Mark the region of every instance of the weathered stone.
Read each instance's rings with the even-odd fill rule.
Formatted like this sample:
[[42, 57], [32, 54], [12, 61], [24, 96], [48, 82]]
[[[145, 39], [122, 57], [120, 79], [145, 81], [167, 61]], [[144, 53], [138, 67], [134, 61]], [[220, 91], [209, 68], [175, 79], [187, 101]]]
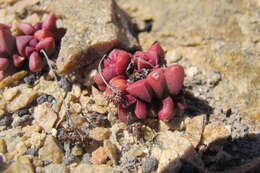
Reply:
[[[0, 81], [0, 89], [1, 89], [14, 83], [17, 82], [23, 78], [28, 72], [26, 71], [21, 71], [19, 72], [18, 72], [10, 76], [8, 76], [4, 79]], [[4, 11], [1, 11], [0, 10], [0, 14], [2, 14], [1, 12], [3, 12]], [[7, 10], [6, 8], [5, 10]]]
[[34, 169], [30, 159], [28, 158], [30, 157], [25, 156], [22, 156], [18, 157], [16, 161], [6, 170], [5, 169], [4, 173], [34, 173]]
[[16, 144], [21, 140], [21, 135], [22, 131], [20, 127], [16, 127], [18, 128], [13, 128], [8, 130], [2, 131], [0, 131], [0, 138], [4, 139], [7, 147], [7, 151], [10, 152], [15, 151]]
[[16, 87], [8, 89], [3, 92], [3, 97], [6, 101], [10, 101], [18, 94], [19, 94], [20, 91], [18, 87]]
[[96, 1], [92, 0], [82, 1], [77, 1], [73, 2], [69, 0], [62, 1], [58, 1], [47, 2], [43, 5], [46, 10], [54, 12], [58, 16], [63, 16], [63, 18], [60, 22], [60, 27], [63, 27], [67, 29], [65, 35], [62, 39], [61, 48], [57, 62], [58, 68], [59, 71], [64, 73], [75, 69], [81, 66], [89, 65], [95, 62], [115, 46], [121, 46], [127, 49], [130, 49], [138, 45], [136, 40], [129, 28], [131, 28], [129, 21], [125, 14], [119, 8], [115, 2], [111, 0], [104, 1], [100, 0]]
[[43, 146], [45, 138], [46, 138], [46, 134], [42, 133], [34, 132], [36, 133], [32, 133], [32, 134], [28, 140], [28, 141], [31, 145], [33, 148], [38, 149]]
[[55, 123], [57, 119], [57, 115], [52, 109], [49, 104], [49, 103], [46, 102], [34, 108], [34, 112], [33, 115], [37, 124], [43, 128], [46, 132], [51, 132], [52, 129], [55, 124]]
[[218, 140], [223, 140], [227, 138], [231, 134], [230, 130], [226, 128], [224, 123], [220, 122], [214, 122], [205, 126], [205, 128], [203, 134], [203, 139], [202, 139], [204, 144], [208, 145], [215, 141], [216, 143], [217, 141]]
[[27, 106], [32, 103], [32, 102], [37, 96], [37, 92], [30, 88], [25, 85], [21, 85], [19, 86], [20, 94], [15, 97], [12, 101], [8, 102], [6, 106], [6, 110], [9, 112], [14, 112]]
[[58, 145], [54, 137], [50, 136], [47, 136], [45, 142], [44, 141], [44, 145], [39, 151], [39, 158], [44, 161], [47, 161], [55, 163], [61, 163], [62, 159], [64, 155], [63, 151], [62, 150]]
[[69, 173], [69, 169], [68, 168], [67, 169], [65, 165], [61, 164], [50, 164], [43, 168], [44, 173]]
[[152, 156], [156, 158], [159, 162], [157, 170], [157, 172], [178, 172], [181, 166], [181, 162], [177, 152], [173, 150], [169, 149], [161, 149], [157, 147], [156, 147], [152, 149]]
[[106, 153], [106, 149], [105, 151], [104, 147], [99, 147], [99, 148], [92, 152], [91, 161], [93, 164], [101, 164], [105, 163], [108, 157], [108, 153]]
[[97, 127], [95, 128], [90, 131], [90, 135], [89, 136], [94, 139], [98, 141], [102, 141], [108, 138], [109, 138], [109, 137], [111, 133], [109, 129], [107, 128], [101, 127]]
[[118, 151], [116, 145], [112, 144], [109, 140], [104, 140], [103, 145], [105, 150], [108, 155], [108, 157], [112, 160], [113, 164], [117, 164], [118, 158]]
[[158, 163], [157, 159], [153, 157], [148, 157], [150, 158], [145, 158], [142, 165], [143, 169], [143, 172], [145, 173], [149, 173], [156, 170]]
[[73, 154], [75, 156], [80, 156], [84, 153], [83, 152], [82, 148], [78, 146], [74, 146], [72, 149], [71, 154]]
[[5, 153], [7, 152], [7, 147], [4, 139], [0, 138], [0, 153], [6, 154]]
[[113, 170], [112, 167], [105, 165], [91, 165], [83, 163], [79, 164], [76, 168], [71, 171], [71, 173], [85, 173], [87, 169], [87, 171], [89, 173], [115, 173], [117, 172]]
[[186, 130], [184, 136], [192, 143], [195, 148], [197, 147], [201, 140], [202, 133], [205, 125], [205, 115], [200, 115], [191, 119], [187, 122], [185, 122]]

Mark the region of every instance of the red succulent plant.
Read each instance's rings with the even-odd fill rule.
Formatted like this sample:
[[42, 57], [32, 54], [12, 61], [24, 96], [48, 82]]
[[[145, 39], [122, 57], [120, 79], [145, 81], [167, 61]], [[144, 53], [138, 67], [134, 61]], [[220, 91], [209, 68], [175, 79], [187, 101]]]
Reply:
[[[159, 119], [164, 121], [169, 120], [175, 115], [176, 109], [185, 109], [185, 104], [177, 98], [181, 94], [184, 78], [184, 70], [182, 66], [178, 64], [174, 64], [167, 67], [163, 67], [162, 64], [164, 57], [164, 51], [159, 43], [154, 43], [148, 50], [147, 52], [137, 51], [132, 55], [125, 51], [117, 49], [112, 50], [104, 61], [103, 64], [103, 68], [99, 67], [99, 73], [94, 78], [95, 81], [98, 87], [101, 91], [105, 91], [105, 95], [108, 100], [114, 102], [118, 107], [118, 117], [121, 122], [129, 122], [133, 113], [137, 119], [145, 119], [149, 116], [149, 112], [156, 112]], [[102, 64], [103, 59], [102, 57], [101, 64]]]
[[56, 18], [54, 14], [49, 14], [43, 22], [33, 25], [29, 23], [23, 22], [19, 22], [16, 26], [20, 34], [14, 37], [11, 32], [9, 26], [0, 23], [0, 80], [4, 78], [4, 72], [11, 64], [15, 67], [21, 67], [27, 59], [29, 62], [29, 67], [30, 71], [35, 72], [39, 71], [43, 68], [44, 64], [43, 58], [40, 53], [41, 50], [44, 50], [48, 56], [52, 56], [55, 51], [56, 34], [57, 30], [56, 23]]

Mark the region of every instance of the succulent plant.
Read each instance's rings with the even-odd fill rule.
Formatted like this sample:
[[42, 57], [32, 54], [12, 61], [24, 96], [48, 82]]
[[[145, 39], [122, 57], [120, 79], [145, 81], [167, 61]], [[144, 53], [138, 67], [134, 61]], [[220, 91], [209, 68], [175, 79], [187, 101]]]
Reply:
[[182, 66], [178, 64], [174, 64], [167, 67], [163, 66], [164, 55], [164, 51], [159, 43], [154, 43], [148, 50], [147, 52], [139, 51], [135, 52], [133, 55], [123, 50], [115, 49], [111, 51], [103, 62], [103, 66], [99, 68], [99, 72], [94, 78], [96, 84], [99, 89], [105, 93], [105, 97], [110, 101], [114, 102], [117, 106], [118, 119], [123, 122], [127, 122], [131, 121], [135, 118], [145, 120], [149, 115], [150, 110], [157, 113], [158, 118], [165, 121], [173, 118], [177, 109], [185, 109], [185, 104], [179, 98], [181, 94], [184, 78], [184, 70]]
[[29, 62], [28, 68], [29, 66], [30, 71], [35, 72], [40, 71], [44, 66], [44, 62], [40, 52], [42, 50], [44, 50], [48, 56], [52, 56], [55, 51], [55, 43], [57, 39], [56, 36], [57, 34], [56, 19], [55, 15], [51, 13], [47, 17], [43, 22], [33, 25], [29, 23], [23, 22], [19, 22], [16, 26], [20, 34], [14, 37], [11, 32], [9, 26], [0, 23], [0, 81], [5, 77], [4, 71], [11, 65], [15, 67], [21, 67], [27, 59]]

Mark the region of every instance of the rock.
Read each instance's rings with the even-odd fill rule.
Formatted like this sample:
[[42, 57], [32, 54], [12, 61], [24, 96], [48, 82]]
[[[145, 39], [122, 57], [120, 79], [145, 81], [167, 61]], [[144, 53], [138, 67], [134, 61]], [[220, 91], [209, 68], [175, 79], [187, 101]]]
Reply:
[[14, 83], [19, 81], [20, 80], [25, 76], [26, 76], [28, 72], [26, 71], [20, 71], [10, 76], [8, 76], [2, 80], [0, 82], [0, 89], [1, 89]]
[[158, 163], [157, 159], [153, 157], [148, 157], [150, 158], [145, 158], [142, 165], [143, 169], [143, 173], [149, 173], [156, 170]]
[[205, 128], [203, 134], [202, 142], [207, 145], [208, 145], [215, 141], [216, 143], [218, 139], [219, 140], [225, 140], [231, 134], [230, 130], [226, 128], [224, 123], [222, 122], [213, 122], [205, 126]]
[[188, 139], [183, 136], [180, 132], [174, 131], [175, 132], [167, 131], [163, 131], [165, 132], [161, 132], [156, 139], [161, 144], [163, 148], [166, 148], [171, 149], [177, 152], [180, 158], [184, 158], [182, 159], [189, 157], [194, 152], [194, 148], [193, 146]]
[[200, 142], [203, 131], [205, 125], [206, 117], [205, 115], [199, 115], [197, 116], [192, 118], [187, 122], [185, 123], [186, 129], [184, 136], [193, 144], [194, 148], [196, 148]]
[[75, 169], [72, 169], [74, 170], [70, 172], [73, 173], [85, 173], [87, 169], [88, 173], [115, 173], [117, 172], [113, 170], [112, 167], [111, 167], [107, 165], [91, 165], [83, 163], [79, 164]]
[[182, 58], [182, 56], [180, 52], [177, 51], [179, 50], [171, 50], [166, 53], [166, 58], [165, 58], [167, 62], [168, 66], [169, 65], [173, 63], [175, 63], [181, 60]]
[[28, 141], [31, 145], [33, 148], [38, 149], [43, 146], [45, 138], [46, 138], [46, 134], [42, 133], [35, 132], [33, 133], [32, 134], [28, 140]]
[[92, 152], [91, 161], [93, 164], [101, 164], [105, 163], [108, 157], [108, 153], [106, 153], [106, 149], [105, 151], [104, 147], [99, 147], [99, 148]]
[[7, 151], [10, 152], [15, 151], [16, 144], [20, 141], [21, 141], [21, 137], [22, 131], [20, 127], [16, 127], [18, 128], [13, 128], [8, 130], [0, 131], [0, 138], [4, 139], [7, 147]]
[[71, 154], [75, 156], [80, 156], [84, 153], [83, 152], [82, 148], [78, 146], [74, 146], [72, 149]]
[[34, 112], [33, 115], [37, 124], [43, 128], [46, 132], [51, 132], [52, 129], [55, 124], [56, 121], [58, 117], [57, 116], [57, 115], [52, 109], [49, 104], [49, 103], [46, 102], [34, 108]]
[[104, 140], [103, 145], [105, 150], [108, 155], [108, 157], [112, 160], [113, 164], [117, 164], [118, 158], [118, 151], [116, 145], [112, 144], [109, 140]]
[[12, 101], [8, 102], [8, 104], [6, 106], [6, 110], [9, 112], [15, 112], [31, 104], [33, 100], [37, 97], [37, 92], [27, 86], [22, 84], [23, 85], [19, 85], [20, 94], [15, 97]]
[[65, 165], [61, 164], [51, 164], [47, 165], [47, 166], [43, 168], [44, 173], [69, 173], [69, 169], [68, 168], [67, 169]]
[[4, 91], [3, 93], [3, 97], [6, 101], [10, 101], [18, 94], [19, 94], [20, 91], [18, 87], [13, 87], [15, 88], [10, 88]]
[[108, 139], [111, 133], [109, 129], [107, 128], [101, 127], [97, 127], [93, 129], [90, 131], [90, 132], [89, 136], [97, 141], [104, 141], [102, 140]]
[[47, 161], [55, 163], [61, 163], [62, 159], [64, 155], [63, 151], [62, 150], [58, 145], [54, 137], [48, 135], [45, 140], [44, 145], [39, 151], [39, 158], [44, 161]]
[[27, 149], [27, 147], [24, 142], [20, 141], [21, 142], [18, 142], [15, 148], [17, 153], [16, 155], [17, 156], [15, 157], [20, 156], [26, 153]]
[[[57, 0], [50, 2], [46, 1], [43, 5], [46, 10], [54, 12], [58, 16], [63, 16], [63, 18], [60, 22], [60, 26], [67, 29], [65, 35], [62, 39], [61, 48], [57, 62], [59, 72], [66, 73], [80, 67], [93, 64], [95, 62], [115, 46], [120, 46], [129, 49], [139, 46], [138, 45], [137, 41], [130, 30], [131, 27], [125, 13], [121, 10], [113, 0], [103, 1], [101, 0], [97, 1], [91, 0], [74, 2], [67, 0], [61, 2]], [[104, 9], [101, 11], [98, 9]]]
[[158, 165], [157, 172], [178, 172], [178, 171], [181, 167], [181, 162], [177, 152], [173, 150], [169, 149], [161, 149], [157, 147], [156, 147], [152, 149], [152, 153], [151, 155], [159, 161]]
[[7, 151], [7, 147], [4, 139], [0, 138], [0, 153], [5, 154]]
[[4, 173], [34, 173], [34, 169], [30, 159], [28, 158], [30, 157], [25, 156], [22, 156], [18, 157], [16, 161], [12, 164], [11, 165], [8, 169], [3, 172]]

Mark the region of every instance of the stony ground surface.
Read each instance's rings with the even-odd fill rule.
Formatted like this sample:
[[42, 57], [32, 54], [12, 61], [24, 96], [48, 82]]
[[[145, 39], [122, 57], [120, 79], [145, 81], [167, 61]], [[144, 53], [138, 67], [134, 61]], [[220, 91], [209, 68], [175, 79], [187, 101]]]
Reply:
[[[141, 172], [145, 173], [154, 172], [258, 172], [260, 165], [260, 95], [260, 51], [260, 3], [256, 0], [222, 1], [196, 0], [173, 1], [165, 0], [146, 0], [142, 1], [134, 0], [129, 1], [117, 0], [118, 6], [111, 1], [77, 1], [70, 5], [75, 8], [69, 8], [70, 2], [27, 0], [9, 0], [0, 3], [0, 22], [14, 24], [20, 20], [35, 22], [40, 21], [46, 12], [53, 11], [57, 12], [59, 17], [58, 25], [66, 30], [64, 38], [60, 45], [60, 53], [58, 57], [58, 65], [61, 71], [70, 71], [69, 68], [78, 69], [77, 63], [79, 59], [90, 66], [78, 70], [93, 68], [100, 57], [95, 57], [96, 52], [102, 54], [113, 47], [118, 46], [128, 49], [135, 49], [141, 46], [144, 50], [155, 41], [159, 41], [166, 50], [166, 59], [168, 64], [177, 62], [184, 66], [186, 75], [184, 87], [187, 109], [168, 123], [152, 119], [128, 125], [118, 122], [114, 106], [106, 101], [102, 94], [91, 84], [91, 75], [70, 73], [67, 77], [59, 74], [58, 81], [54, 80], [53, 74], [47, 70], [36, 73], [21, 71], [12, 75], [0, 83], [0, 172], [11, 173], [21, 172], [30, 173], [74, 173], [93, 172], [97, 173], [110, 172]], [[102, 6], [103, 11], [96, 10], [88, 11], [89, 6]], [[86, 55], [94, 50], [90, 57]], [[123, 17], [123, 21], [116, 15]]]

